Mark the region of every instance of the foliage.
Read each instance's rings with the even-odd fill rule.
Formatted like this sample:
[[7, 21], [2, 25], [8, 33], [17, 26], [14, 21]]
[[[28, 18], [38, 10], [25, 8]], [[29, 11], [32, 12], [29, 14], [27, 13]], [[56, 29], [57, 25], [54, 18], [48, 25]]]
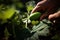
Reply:
[[[51, 39], [57, 40], [58, 39], [59, 40], [59, 36], [57, 36], [57, 32], [56, 35], [53, 35], [53, 33], [50, 32], [50, 30], [53, 30], [55, 32], [55, 30], [53, 30], [54, 29], [54, 27], [53, 28], [51, 26], [52, 26], [52, 23], [48, 19], [44, 19], [45, 20], [39, 21], [38, 19], [37, 20], [30, 20], [28, 17], [31, 15], [31, 11], [35, 7], [37, 1], [40, 1], [40, 0], [38, 0], [36, 1], [36, 0], [30, 0], [28, 1], [28, 0], [23, 1], [23, 0], [10, 0], [10, 1], [6, 0], [6, 2], [4, 2], [4, 0], [0, 0], [0, 2], [2, 2], [0, 6], [0, 33], [2, 33], [0, 35], [3, 34], [3, 36], [0, 36], [0, 37], [3, 37], [0, 40], [4, 39], [4, 40], [39, 40], [39, 36], [41, 36], [42, 37], [43, 36], [43, 37], [46, 37], [47, 36], [47, 38], [45, 38], [49, 40], [48, 37]], [[40, 38], [41, 40], [43, 40], [43, 39], [45, 40], [44, 38]], [[54, 36], [52, 38], [50, 38], [50, 36]], [[12, 2], [12, 3], [11, 2]], [[11, 4], [10, 3], [11, 3]], [[52, 29], [51, 28], [52, 28]], [[54, 33], [55, 34], [55, 33]], [[56, 39], [55, 39], [56, 38]]]

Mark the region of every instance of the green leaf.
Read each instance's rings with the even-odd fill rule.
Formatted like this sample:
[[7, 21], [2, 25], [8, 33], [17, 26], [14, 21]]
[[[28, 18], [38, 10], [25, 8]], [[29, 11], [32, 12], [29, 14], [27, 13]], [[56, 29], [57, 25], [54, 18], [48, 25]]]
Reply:
[[29, 12], [33, 9], [35, 5], [35, 1], [30, 1], [26, 3], [27, 11]]
[[18, 8], [23, 8], [24, 6], [22, 2], [17, 2], [16, 5]]
[[13, 6], [9, 8], [5, 11], [4, 11], [3, 15], [1, 12], [0, 15], [0, 19], [5, 20], [11, 18], [15, 12], [15, 7]]
[[28, 6], [27, 9], [29, 11], [30, 11], [35, 7], [32, 6]]
[[[36, 32], [40, 35], [45, 35], [46, 37], [47, 33], [49, 33], [49, 28], [50, 26], [48, 24], [51, 24], [51, 23], [46, 23], [49, 22], [49, 20], [43, 20], [43, 21], [40, 21], [40, 23], [38, 25], [35, 25], [33, 26], [31, 33]], [[45, 21], [43, 22], [43, 21]], [[44, 22], [46, 22], [44, 23]]]
[[9, 33], [6, 27], [4, 31], [5, 35], [5, 39], [8, 40], [10, 34]]

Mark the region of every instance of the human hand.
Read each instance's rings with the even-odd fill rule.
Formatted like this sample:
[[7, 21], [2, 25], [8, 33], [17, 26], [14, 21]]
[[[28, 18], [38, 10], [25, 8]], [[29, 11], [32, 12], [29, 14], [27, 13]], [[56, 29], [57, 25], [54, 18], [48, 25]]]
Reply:
[[44, 0], [39, 2], [38, 2], [36, 6], [32, 11], [31, 13], [33, 13], [38, 11], [42, 12], [40, 11], [47, 11], [45, 12], [44, 12], [40, 18], [40, 20], [41, 20], [47, 17], [51, 14], [54, 13], [57, 8], [58, 8], [55, 2], [55, 1], [48, 0]]
[[60, 24], [60, 10], [56, 12], [57, 13], [52, 14], [51, 13], [48, 17], [49, 21], [50, 19], [53, 23]]

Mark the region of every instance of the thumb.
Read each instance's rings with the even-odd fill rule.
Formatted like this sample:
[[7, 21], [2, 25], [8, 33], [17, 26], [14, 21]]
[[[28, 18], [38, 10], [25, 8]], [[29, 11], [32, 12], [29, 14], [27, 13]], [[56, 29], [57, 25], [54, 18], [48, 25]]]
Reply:
[[50, 20], [55, 20], [59, 18], [60, 18], [60, 11], [56, 12], [58, 13], [50, 14], [48, 18]]

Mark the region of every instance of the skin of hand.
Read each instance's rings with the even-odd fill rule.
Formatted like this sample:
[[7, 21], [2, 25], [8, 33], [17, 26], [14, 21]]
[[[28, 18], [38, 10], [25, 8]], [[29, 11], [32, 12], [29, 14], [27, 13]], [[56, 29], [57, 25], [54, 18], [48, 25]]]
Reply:
[[[50, 0], [43, 0], [39, 2], [38, 2], [36, 6], [31, 12], [32, 13], [39, 11], [42, 11], [40, 10], [45, 11], [47, 12], [44, 12], [40, 18], [40, 20], [44, 19], [44, 18], [48, 17], [49, 20], [52, 20], [50, 19], [54, 20], [59, 17], [60, 17], [60, 11], [59, 11], [55, 13], [53, 12], [57, 9], [55, 8], [58, 8], [56, 4], [56, 1], [52, 0], [54, 1]], [[54, 13], [54, 14], [53, 15], [53, 13]]]
[[51, 14], [49, 15], [48, 18], [50, 20], [54, 23], [59, 23], [60, 25], [60, 10], [56, 12], [57, 13]]

